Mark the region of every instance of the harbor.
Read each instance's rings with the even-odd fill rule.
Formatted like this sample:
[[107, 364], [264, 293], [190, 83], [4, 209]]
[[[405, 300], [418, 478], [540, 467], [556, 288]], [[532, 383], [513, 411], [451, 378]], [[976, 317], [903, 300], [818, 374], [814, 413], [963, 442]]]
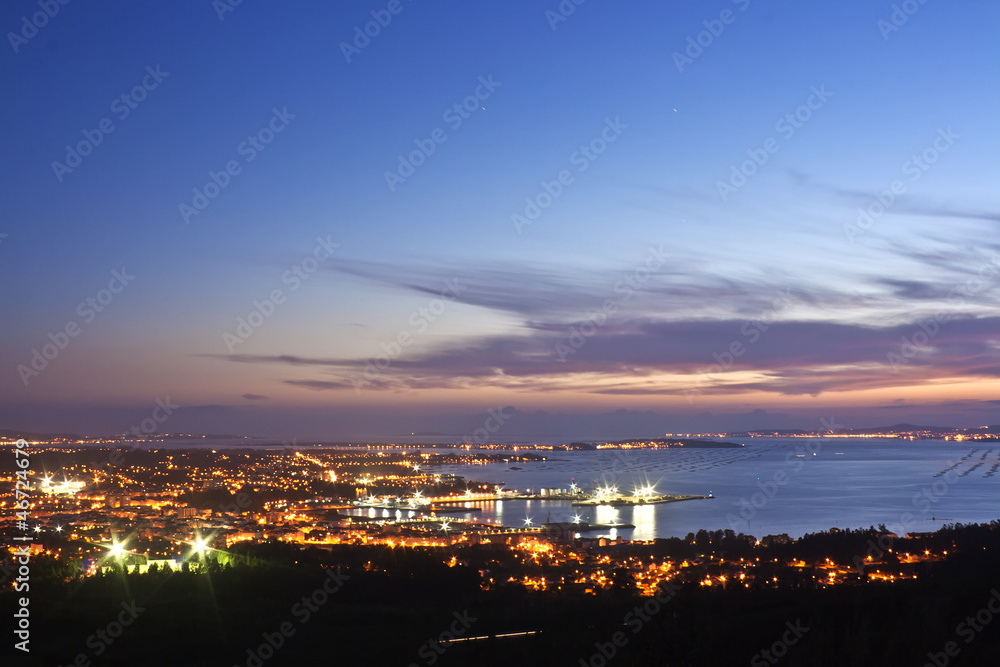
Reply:
[[[463, 494], [435, 497], [423, 497], [419, 491], [408, 497], [388, 497], [376, 498], [372, 496], [353, 502], [356, 507], [397, 511], [405, 511], [426, 515], [473, 512], [482, 511], [474, 504], [518, 500], [568, 502], [574, 507], [626, 507], [652, 505], [714, 498], [714, 494], [703, 495], [681, 494], [656, 494], [654, 485], [637, 486], [629, 493], [623, 493], [615, 486], [597, 486], [588, 492], [573, 482], [569, 488], [543, 488], [523, 493], [499, 488], [493, 493], [475, 493], [468, 491]], [[578, 532], [616, 528], [633, 528], [631, 524], [603, 523], [588, 523], [576, 521]]]
[[630, 494], [620, 492], [617, 486], [611, 486], [597, 487], [590, 493], [579, 492], [570, 497], [572, 506], [602, 506], [621, 507], [659, 504], [702, 499], [711, 499], [715, 497], [711, 494], [705, 495], [694, 495], [686, 494], [682, 495], [660, 494], [655, 493], [655, 485], [636, 486]]

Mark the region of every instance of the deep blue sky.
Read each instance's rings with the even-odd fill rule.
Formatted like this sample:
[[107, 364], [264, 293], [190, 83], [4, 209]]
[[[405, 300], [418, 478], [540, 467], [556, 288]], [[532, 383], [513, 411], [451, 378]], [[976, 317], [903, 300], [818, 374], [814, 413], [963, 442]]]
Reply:
[[[510, 405], [525, 413], [494, 436], [547, 430], [573, 436], [628, 430], [614, 410], [636, 411], [636, 433], [766, 425], [814, 427], [831, 411], [858, 425], [907, 420], [968, 425], [998, 422], [998, 148], [997, 130], [1000, 7], [988, 1], [928, 2], [891, 32], [893, 4], [856, 0], [818, 5], [789, 2], [585, 3], [553, 29], [547, 13], [559, 3], [401, 2], [402, 10], [348, 63], [341, 46], [389, 3], [245, 1], [220, 19], [212, 3], [70, 2], [26, 41], [13, 37], [40, 6], [17, 0], [0, 7], [0, 72], [3, 78], [0, 238], [0, 306], [4, 315], [0, 427], [122, 433], [169, 395], [180, 407], [158, 431], [201, 430], [330, 437], [384, 436], [412, 430], [472, 431], [491, 407]], [[233, 159], [242, 171], [187, 225], [178, 208]], [[565, 169], [574, 179], [539, 217], [518, 232], [511, 218]], [[287, 298], [247, 341], [227, 346], [224, 337], [276, 288]], [[447, 139], [392, 191], [384, 173], [440, 127]], [[107, 117], [115, 127], [73, 171], [57, 177], [52, 166]], [[76, 308], [123, 268], [136, 278], [90, 322]], [[297, 290], [282, 274], [312, 253], [319, 237], [340, 245]], [[271, 122], [274, 108], [295, 116], [251, 162], [239, 146]], [[36, 374], [29, 372], [32, 356], [71, 321], [81, 331]], [[499, 83], [457, 129], [444, 113], [476, 91], [481, 78]], [[721, 198], [719, 186], [751, 152], [768, 157], [743, 186]], [[861, 231], [857, 211], [897, 181], [898, 193], [887, 212]], [[149, 78], [147, 68], [167, 73], [122, 120], [115, 100]], [[413, 341], [358, 387], [359, 373], [402, 333]], [[566, 354], [573, 330], [610, 299], [615, 310]], [[615, 140], [593, 161], [579, 154], [611, 121]], [[929, 316], [942, 323], [916, 350], [905, 347]], [[700, 35], [705, 48], [679, 72], [675, 59]], [[705, 373], [735, 342], [745, 346], [738, 359]], [[433, 303], [448, 280], [458, 280], [458, 298]], [[792, 131], [778, 122], [798, 109], [808, 118]], [[444, 307], [432, 323], [418, 308]], [[927, 149], [933, 165], [911, 161]], [[763, 313], [774, 325], [746, 324]]]

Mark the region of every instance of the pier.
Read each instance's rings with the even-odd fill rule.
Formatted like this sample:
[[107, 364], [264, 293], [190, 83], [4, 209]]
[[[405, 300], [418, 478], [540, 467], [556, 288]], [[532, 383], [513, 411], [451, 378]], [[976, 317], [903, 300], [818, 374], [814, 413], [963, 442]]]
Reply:
[[606, 498], [594, 497], [572, 502], [572, 506], [608, 506], [615, 507], [645, 505], [660, 504], [701, 499], [713, 499], [714, 495], [663, 495], [644, 497], [623, 496], [611, 498]]

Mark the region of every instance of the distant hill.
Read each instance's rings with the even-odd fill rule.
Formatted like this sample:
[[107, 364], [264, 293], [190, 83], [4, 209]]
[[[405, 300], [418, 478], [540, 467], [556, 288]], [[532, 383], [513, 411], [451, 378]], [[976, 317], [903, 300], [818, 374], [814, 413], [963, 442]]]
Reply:
[[22, 438], [29, 440], [42, 441], [47, 441], [56, 439], [67, 440], [80, 440], [85, 438], [77, 434], [67, 433], [40, 433], [24, 431], [18, 431], [7, 429], [0, 429], [0, 439], [15, 440]]
[[865, 433], [894, 433], [921, 432], [937, 434], [973, 433], [992, 432], [1000, 431], [1000, 426], [988, 426], [984, 428], [964, 428], [933, 426], [925, 426], [906, 423], [901, 423], [896, 425], [864, 429], [847, 429], [846, 432]]
[[872, 429], [852, 429], [856, 431], [866, 432], [882, 432], [893, 433], [919, 431], [933, 433], [952, 433], [956, 431], [968, 430], [966, 429], [958, 429], [949, 427], [931, 426], [924, 426], [904, 423], [894, 425], [885, 427], [879, 427]]
[[[930, 436], [946, 436], [959, 434], [966, 435], [987, 433], [992, 434], [1000, 433], [1000, 426], [994, 425], [978, 428], [965, 428], [934, 426], [925, 426], [906, 423], [900, 423], [895, 425], [866, 428], [847, 428], [839, 430], [838, 433], [845, 434], [875, 434], [892, 435], [920, 433]], [[821, 435], [827, 431], [819, 430], [785, 429], [753, 429], [755, 430], [727, 433], [725, 437], [775, 436], [773, 437]]]
[[[72, 433], [48, 433], [21, 431], [9, 429], [0, 429], [0, 440], [15, 440], [22, 438], [29, 440], [47, 442], [62, 440], [112, 440], [133, 439], [129, 434], [121, 434], [110, 436], [88, 436]], [[143, 437], [147, 439], [178, 440], [200, 440], [204, 439], [221, 440], [242, 440], [252, 437], [227, 434], [154, 434]]]

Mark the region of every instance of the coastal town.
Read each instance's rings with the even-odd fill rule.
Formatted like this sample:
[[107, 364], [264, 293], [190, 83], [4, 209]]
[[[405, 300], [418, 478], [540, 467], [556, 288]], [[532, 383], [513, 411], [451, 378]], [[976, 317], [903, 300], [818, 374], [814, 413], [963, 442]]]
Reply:
[[[563, 489], [512, 490], [433, 471], [437, 465], [459, 462], [469, 464], [498, 460], [529, 465], [539, 454], [450, 453], [371, 446], [351, 448], [302, 447], [265, 450], [154, 449], [32, 443], [27, 510], [19, 515], [14, 490], [18, 471], [10, 466], [0, 476], [5, 492], [0, 495], [0, 525], [9, 545], [20, 534], [36, 560], [47, 558], [70, 578], [116, 569], [138, 572], [200, 568], [237, 562], [257, 544], [281, 543], [301, 549], [336, 551], [348, 548], [423, 549], [450, 565], [476, 563], [482, 589], [517, 585], [533, 590], [589, 594], [626, 586], [648, 595], [669, 581], [712, 587], [818, 587], [911, 579], [957, 552], [955, 541], [937, 534], [894, 534], [883, 527], [854, 532], [836, 529], [794, 540], [787, 535], [749, 536], [728, 531], [699, 531], [686, 537], [637, 541], [597, 534], [628, 524], [597, 523], [583, 516], [587, 507], [711, 500], [711, 496], [679, 496], [658, 493], [652, 484], [623, 491], [609, 485], [586, 490], [574, 483]], [[578, 511], [570, 521], [523, 521], [514, 526], [476, 518], [476, 512], [486, 504], [526, 498], [570, 504]]]

